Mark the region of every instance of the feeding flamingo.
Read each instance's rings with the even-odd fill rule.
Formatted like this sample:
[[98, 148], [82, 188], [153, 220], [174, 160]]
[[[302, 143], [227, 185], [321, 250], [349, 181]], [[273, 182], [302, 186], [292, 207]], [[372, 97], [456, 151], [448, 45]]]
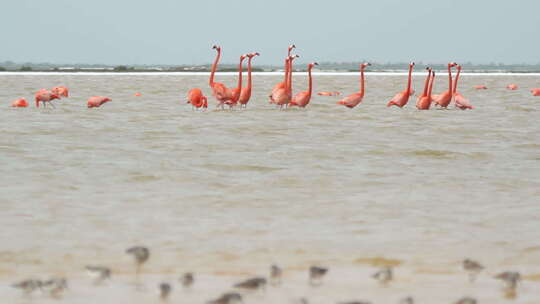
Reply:
[[330, 92], [332, 91], [320, 91], [322, 92], [318, 92], [317, 95], [322, 96], [334, 96], [341, 95], [341, 92], [336, 91]]
[[431, 103], [431, 97], [428, 93], [428, 87], [430, 86], [430, 82], [432, 73], [432, 70], [429, 66], [425, 69], [428, 70], [428, 74], [426, 78], [423, 92], [418, 98], [416, 104], [417, 109], [422, 110], [429, 110]]
[[241, 107], [246, 108], [251, 96], [252, 82], [252, 71], [251, 62], [253, 58], [253, 57], [261, 55], [257, 52], [253, 53], [247, 54], [248, 58], [248, 82], [247, 87], [243, 88], [242, 89], [239, 100], [238, 100], [241, 106]]
[[107, 97], [99, 96], [92, 96], [94, 97], [90, 97], [87, 102], [87, 106], [88, 108], [99, 107], [105, 103], [110, 101], [113, 100]]
[[193, 108], [197, 108], [197, 109], [201, 108], [201, 107], [205, 109], [208, 107], [207, 98], [208, 97], [204, 96], [202, 90], [199, 88], [192, 88], [188, 93], [187, 103], [191, 104]]
[[[273, 88], [270, 95], [269, 96], [271, 101], [269, 102], [271, 103], [275, 103], [273, 99], [272, 100], [272, 96], [277, 90], [284, 89], [286, 86], [286, 81], [284, 81], [276, 84]], [[291, 55], [291, 51], [297, 47], [293, 44], [291, 45], [289, 45], [288, 50], [287, 57], [285, 58], [289, 58]], [[289, 65], [286, 61], [284, 69], [284, 73], [287, 75], [290, 67], [289, 66]]]
[[470, 103], [468, 99], [467, 99], [458, 92], [457, 91], [457, 86], [461, 70], [461, 66], [457, 64], [457, 72], [456, 76], [454, 80], [453, 88], [453, 92], [455, 104], [455, 106], [463, 110], [468, 109], [474, 109], [474, 108]]
[[225, 104], [229, 105], [230, 108], [235, 107], [240, 97], [242, 89], [242, 68], [243, 60], [249, 56], [245, 54], [240, 56], [240, 61], [238, 69], [239, 69], [238, 82], [238, 86], [235, 88], [229, 89], [231, 98], [227, 101], [226, 100]]
[[58, 86], [51, 89], [51, 91], [52, 93], [57, 95], [61, 97], [69, 97], [69, 91], [67, 87], [62, 86]]
[[28, 106], [28, 102], [23, 98], [19, 98], [19, 99], [13, 101], [11, 105], [13, 107], [26, 107]]
[[35, 99], [36, 107], [39, 107], [39, 102], [42, 102], [45, 108], [47, 101], [54, 109], [54, 105], [50, 102], [55, 99], [60, 99], [60, 96], [51, 92], [48, 90], [44, 89], [40, 89], [35, 95]]
[[518, 88], [519, 87], [515, 84], [508, 84], [506, 88], [510, 90], [517, 90]]
[[357, 93], [352, 94], [343, 99], [336, 103], [342, 105], [343, 105], [349, 108], [353, 108], [359, 104], [362, 100], [364, 96], [365, 92], [364, 79], [364, 71], [366, 67], [371, 65], [372, 64], [365, 62], [367, 63], [360, 64], [360, 91]]
[[479, 90], [484, 90], [488, 89], [487, 86], [483, 85], [476, 85], [475, 84], [474, 89]]
[[447, 107], [450, 103], [452, 99], [453, 94], [452, 85], [452, 78], [451, 69], [458, 64], [454, 62], [447, 63], [449, 82], [449, 90], [445, 91], [440, 94], [432, 96], [434, 103], [444, 108], [448, 108]]
[[317, 62], [313, 62], [313, 63], [308, 64], [308, 91], [305, 91], [297, 93], [292, 99], [289, 105], [290, 106], [296, 106], [304, 108], [305, 107], [309, 104], [311, 98], [312, 92], [312, 76], [311, 72], [313, 67], [318, 64]]
[[212, 95], [219, 101], [218, 106], [223, 104], [227, 101], [231, 99], [230, 90], [222, 83], [214, 82], [214, 78], [215, 74], [221, 55], [221, 47], [216, 45], [211, 47], [217, 51], [216, 57], [211, 69], [211, 74], [209, 80], [209, 84], [212, 91]]
[[540, 88], [535, 88], [531, 89], [531, 92], [533, 96], [540, 96]]
[[387, 107], [389, 107], [393, 105], [395, 105], [401, 108], [406, 105], [409, 99], [413, 92], [411, 89], [412, 81], [412, 71], [415, 64], [416, 63], [412, 62], [409, 65], [408, 82], [406, 90], [403, 91], [397, 94], [388, 102]]

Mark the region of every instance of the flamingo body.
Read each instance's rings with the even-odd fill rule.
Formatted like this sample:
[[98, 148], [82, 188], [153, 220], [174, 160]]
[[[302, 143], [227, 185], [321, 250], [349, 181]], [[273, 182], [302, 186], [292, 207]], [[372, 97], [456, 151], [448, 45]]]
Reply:
[[13, 107], [26, 107], [28, 106], [28, 102], [23, 98], [19, 98], [19, 99], [13, 101], [11, 105]]
[[510, 90], [517, 90], [518, 88], [519, 87], [515, 84], [508, 84], [506, 88]]
[[107, 102], [113, 100], [107, 97], [99, 96], [92, 96], [94, 97], [90, 97], [87, 102], [87, 107], [90, 108], [99, 107]]
[[36, 107], [39, 107], [39, 102], [42, 102], [44, 106], [45, 106], [47, 102], [51, 104], [52, 105], [51, 101], [55, 99], [60, 99], [60, 96], [51, 92], [48, 90], [44, 89], [40, 89], [35, 95], [35, 99]]
[[66, 87], [62, 86], [58, 86], [51, 89], [51, 91], [52, 93], [57, 95], [61, 97], [69, 97], [69, 89]]
[[191, 104], [193, 107], [198, 108], [206, 108], [208, 107], [207, 98], [208, 97], [204, 96], [202, 90], [199, 88], [193, 88], [195, 89], [191, 89], [188, 93], [188, 100], [187, 102]]
[[531, 92], [533, 96], [540, 96], [540, 88], [535, 88], [531, 89]]

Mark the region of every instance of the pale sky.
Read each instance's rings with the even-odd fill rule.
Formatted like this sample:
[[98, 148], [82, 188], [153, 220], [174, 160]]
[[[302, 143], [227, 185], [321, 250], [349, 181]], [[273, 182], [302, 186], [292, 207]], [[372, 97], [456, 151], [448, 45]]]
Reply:
[[358, 61], [366, 59], [376, 62], [402, 62], [411, 60], [436, 63], [450, 61], [484, 63], [494, 62], [515, 63], [540, 63], [540, 0], [493, 1], [483, 0], [375, 0], [371, 1], [247, 0], [228, 1], [210, 0], [146, 0], [0, 0], [0, 33], [1, 40], [0, 61], [70, 63], [139, 64], [198, 64], [211, 62], [215, 54], [211, 47], [214, 43], [223, 46], [223, 63], [235, 63], [241, 53], [258, 51], [262, 54], [256, 61], [263, 64], [280, 64], [290, 43], [295, 43], [303, 61]]

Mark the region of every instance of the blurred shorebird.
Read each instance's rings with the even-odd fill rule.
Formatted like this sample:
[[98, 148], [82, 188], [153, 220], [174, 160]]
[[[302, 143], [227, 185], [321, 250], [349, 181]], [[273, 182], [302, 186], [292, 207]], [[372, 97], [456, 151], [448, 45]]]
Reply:
[[371, 302], [365, 301], [349, 301], [347, 302], [341, 302], [337, 304], [371, 304]]
[[264, 289], [266, 285], [267, 281], [265, 278], [260, 277], [256, 277], [254, 278], [248, 279], [239, 283], [235, 284], [234, 287], [243, 289], [250, 290]]
[[133, 246], [135, 247], [128, 248], [126, 251], [127, 254], [133, 255], [136, 265], [136, 277], [137, 279], [140, 272], [140, 270], [141, 266], [148, 260], [150, 255], [150, 251], [147, 247], [139, 246]]
[[42, 283], [40, 280], [30, 279], [28, 279], [23, 281], [15, 283], [11, 285], [14, 289], [15, 288], [22, 290], [24, 294], [30, 294], [33, 292], [37, 289], [41, 289]]
[[94, 278], [94, 284], [97, 285], [101, 283], [105, 280], [110, 278], [111, 276], [111, 272], [110, 268], [102, 266], [96, 266], [88, 265], [84, 268], [86, 268], [88, 275], [89, 275]]
[[272, 265], [270, 269], [270, 280], [272, 285], [277, 286], [281, 284], [282, 270], [279, 266], [275, 265]]
[[44, 280], [41, 284], [41, 289], [44, 291], [48, 292], [51, 296], [56, 298], [61, 296], [62, 292], [66, 290], [68, 287], [67, 280], [64, 278], [52, 278], [52, 279], [45, 281]]
[[172, 288], [170, 284], [168, 283], [162, 283], [160, 284], [159, 285], [159, 290], [160, 298], [162, 301], [166, 301], [168, 298], [172, 290]]
[[242, 296], [238, 293], [232, 292], [230, 293], [226, 293], [214, 300], [208, 301], [207, 304], [236, 304], [243, 303]]
[[507, 289], [515, 290], [519, 281], [521, 280], [521, 276], [519, 272], [506, 271], [495, 276], [495, 278], [503, 281], [504, 282]]
[[194, 282], [194, 277], [193, 273], [189, 272], [186, 272], [180, 279], [180, 281], [184, 288], [189, 288]]
[[378, 280], [381, 284], [385, 285], [393, 279], [393, 272], [391, 267], [385, 267], [383, 268], [371, 276], [375, 279]]
[[470, 259], [465, 259], [463, 262], [463, 269], [468, 272], [470, 282], [474, 282], [475, 281], [477, 276], [484, 268], [481, 264], [477, 262]]
[[409, 297], [404, 298], [400, 300], [399, 304], [414, 304], [414, 300], [413, 298], [409, 296]]
[[328, 272], [328, 268], [321, 267], [317, 266], [311, 266], [309, 269], [309, 284], [313, 286], [322, 284], [322, 279], [326, 274]]
[[473, 298], [469, 297], [465, 297], [463, 298], [462, 298], [455, 302], [455, 304], [476, 304], [477, 302], [477, 300]]

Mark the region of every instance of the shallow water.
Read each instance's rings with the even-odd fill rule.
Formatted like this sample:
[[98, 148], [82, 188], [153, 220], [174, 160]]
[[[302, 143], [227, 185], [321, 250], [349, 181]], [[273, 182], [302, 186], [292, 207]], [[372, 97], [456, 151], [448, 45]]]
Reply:
[[[377, 303], [396, 303], [401, 296], [414, 295], [419, 303], [449, 303], [464, 295], [477, 296], [481, 303], [507, 303], [493, 274], [507, 270], [520, 270], [525, 278], [513, 303], [539, 303], [540, 285], [540, 97], [532, 97], [528, 89], [540, 86], [540, 76], [493, 75], [464, 75], [458, 90], [477, 107], [473, 111], [447, 110], [416, 111], [414, 96], [405, 108], [386, 108], [386, 102], [406, 85], [404, 75], [367, 75], [365, 101], [352, 111], [334, 104], [340, 97], [313, 97], [308, 109], [280, 111], [267, 103], [267, 94], [281, 76], [257, 75], [248, 110], [215, 111], [213, 97], [209, 112], [195, 112], [184, 102], [187, 89], [201, 86], [210, 97], [206, 75], [0, 75], [0, 207], [0, 241], [0, 294], [11, 303], [45, 302], [86, 303], [158, 303], [155, 288], [161, 280], [175, 281], [183, 271], [195, 271], [197, 278], [195, 289], [188, 293], [175, 284], [171, 302], [202, 303], [229, 289], [232, 283], [253, 275], [266, 275], [271, 262], [285, 266], [284, 286], [247, 296], [246, 303], [287, 303], [304, 295], [314, 304], [365, 298]], [[37, 293], [27, 299], [8, 284], [29, 277], [45, 278], [60, 274], [70, 279], [70, 289], [60, 301]], [[315, 75], [315, 91], [338, 90], [347, 94], [357, 90], [357, 75]], [[137, 243], [152, 248], [151, 260], [143, 267], [143, 289], [132, 286], [134, 267], [124, 249]], [[55, 103], [56, 109], [35, 108], [31, 97], [37, 89], [68, 85], [72, 97]], [[88, 264], [103, 264], [113, 267], [113, 280], [94, 288], [82, 269]], [[368, 276], [388, 260], [397, 265], [395, 282], [383, 288]], [[471, 285], [459, 265], [464, 257], [479, 259], [488, 269]], [[306, 269], [314, 263], [331, 267], [323, 287], [308, 287]], [[98, 109], [86, 109], [86, 98], [95, 95], [109, 96], [114, 100]], [[9, 107], [11, 100], [25, 96], [32, 106], [23, 110]], [[237, 82], [234, 76], [217, 75], [216, 79], [230, 86]], [[447, 79], [439, 76], [433, 92], [445, 90]], [[295, 78], [295, 90], [306, 88], [304, 75]], [[415, 76], [415, 90], [422, 90], [423, 76]], [[504, 90], [508, 83], [518, 83], [519, 91]], [[483, 83], [491, 89], [477, 92], [472, 86]]]

